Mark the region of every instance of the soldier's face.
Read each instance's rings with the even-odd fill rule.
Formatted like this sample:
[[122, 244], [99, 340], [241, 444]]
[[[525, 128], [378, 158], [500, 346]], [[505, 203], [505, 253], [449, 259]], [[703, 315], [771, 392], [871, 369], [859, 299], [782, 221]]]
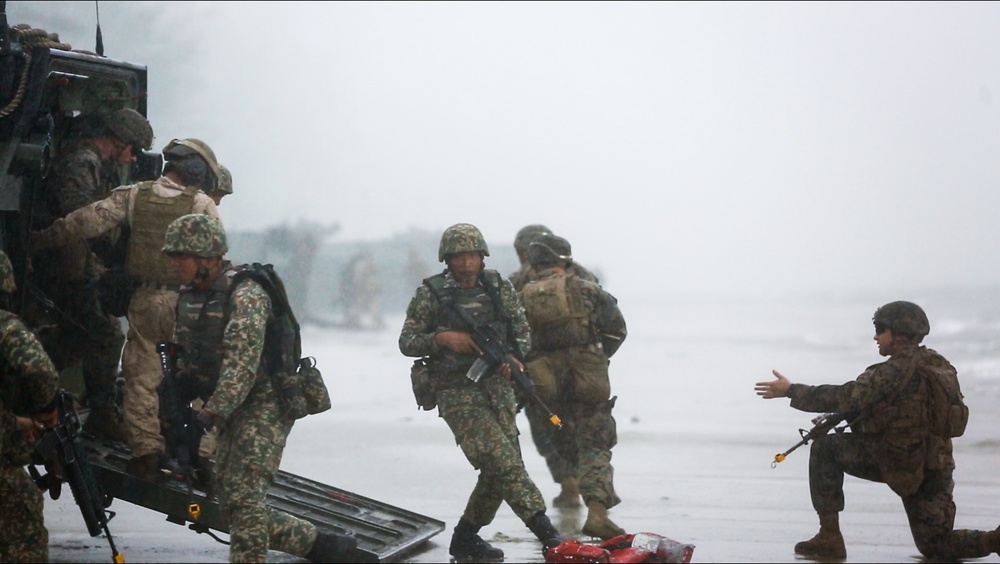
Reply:
[[447, 260], [447, 264], [449, 269], [460, 286], [467, 287], [471, 287], [475, 285], [479, 274], [483, 267], [483, 255], [477, 251], [464, 252], [452, 254]]
[[875, 334], [874, 339], [878, 346], [878, 351], [881, 356], [891, 356], [896, 350], [896, 340], [891, 330], [886, 328], [884, 328], [881, 332]]
[[190, 284], [194, 279], [198, 271], [198, 265], [196, 257], [189, 255], [170, 255], [171, 264], [180, 283], [183, 284]]

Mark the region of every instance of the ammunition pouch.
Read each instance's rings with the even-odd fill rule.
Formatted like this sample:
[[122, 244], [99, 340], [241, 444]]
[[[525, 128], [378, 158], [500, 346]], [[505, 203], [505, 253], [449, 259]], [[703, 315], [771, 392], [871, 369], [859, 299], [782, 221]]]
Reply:
[[295, 420], [330, 409], [331, 403], [329, 393], [323, 381], [321, 373], [316, 366], [315, 359], [310, 356], [299, 360], [296, 371], [281, 371], [273, 373], [273, 383], [277, 389], [281, 405], [289, 418]]
[[415, 360], [411, 368], [411, 384], [415, 400], [419, 409], [427, 411], [433, 410], [437, 405], [435, 392], [431, 384], [429, 370], [426, 357]]

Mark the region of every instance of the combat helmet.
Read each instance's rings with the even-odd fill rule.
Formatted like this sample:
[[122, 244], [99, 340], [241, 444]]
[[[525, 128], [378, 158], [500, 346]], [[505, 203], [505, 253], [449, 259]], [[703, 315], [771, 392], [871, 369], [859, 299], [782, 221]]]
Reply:
[[923, 309], [914, 303], [906, 301], [895, 301], [884, 305], [877, 309], [873, 316], [873, 322], [878, 333], [882, 329], [890, 329], [893, 334], [908, 337], [913, 343], [918, 343], [930, 332], [929, 321]]
[[175, 219], [167, 228], [162, 252], [169, 255], [176, 254], [182, 254], [205, 258], [222, 257], [228, 250], [226, 234], [221, 222], [218, 218], [203, 214], [188, 214]]
[[0, 291], [9, 293], [16, 291], [16, 285], [13, 267], [6, 253], [2, 250], [0, 250]]
[[215, 153], [206, 142], [193, 138], [186, 139], [173, 139], [162, 151], [164, 158], [168, 163], [182, 161], [194, 156], [199, 157], [207, 165], [213, 180], [202, 187], [204, 191], [215, 190], [218, 182], [222, 176]]
[[528, 245], [527, 253], [529, 262], [533, 266], [539, 264], [552, 263], [563, 261], [568, 263], [572, 261], [571, 246], [569, 242], [565, 239], [550, 233], [546, 233], [538, 237]]
[[127, 145], [147, 150], [151, 148], [154, 136], [152, 128], [148, 121], [137, 111], [129, 108], [125, 108], [113, 112], [107, 119], [107, 128]]
[[518, 231], [515, 237], [514, 244], [515, 250], [519, 252], [526, 252], [530, 243], [542, 235], [552, 233], [552, 230], [544, 225], [538, 224], [532, 224], [524, 227]]
[[219, 175], [217, 185], [213, 192], [208, 195], [216, 194], [229, 195], [233, 194], [233, 182], [231, 173], [228, 168], [221, 164], [218, 165], [219, 171]]
[[449, 255], [465, 252], [477, 251], [482, 252], [484, 256], [489, 256], [489, 252], [488, 247], [482, 234], [478, 228], [472, 224], [460, 223], [451, 226], [445, 230], [442, 236], [439, 249], [439, 261], [444, 263]]

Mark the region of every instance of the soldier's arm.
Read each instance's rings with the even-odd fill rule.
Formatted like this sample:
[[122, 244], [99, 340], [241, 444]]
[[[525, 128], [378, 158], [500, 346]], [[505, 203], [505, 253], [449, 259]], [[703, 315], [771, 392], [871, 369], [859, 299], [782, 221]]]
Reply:
[[846, 413], [856, 413], [873, 404], [884, 396], [888, 391], [887, 385], [890, 381], [886, 377], [885, 371], [887, 363], [872, 365], [856, 379], [840, 385], [821, 385], [813, 386], [802, 384], [790, 384], [787, 395], [791, 398], [791, 407], [803, 411], [817, 413], [829, 412]]
[[192, 213], [209, 215], [210, 216], [221, 219], [216, 205], [213, 200], [202, 192], [198, 192], [195, 197], [192, 209]]
[[262, 359], [266, 325], [271, 306], [267, 293], [257, 284], [250, 279], [240, 282], [230, 298], [230, 318], [224, 330], [223, 351], [223, 360], [219, 380], [214, 393], [204, 408], [215, 415], [226, 419], [243, 403], [255, 384]]
[[126, 219], [130, 190], [115, 190], [108, 197], [71, 212], [63, 218], [58, 219], [47, 229], [32, 234], [32, 244], [34, 249], [62, 246], [74, 241], [93, 238], [109, 231]]
[[0, 322], [0, 352], [4, 360], [6, 373], [17, 378], [16, 385], [20, 393], [19, 397], [28, 402], [27, 406], [33, 415], [48, 408], [56, 394], [58, 382], [58, 374], [52, 362], [35, 336], [14, 314], [4, 312]]
[[501, 299], [506, 315], [510, 321], [516, 341], [517, 351], [520, 359], [525, 359], [530, 351], [530, 328], [523, 305], [518, 293], [514, 288], [510, 281], [502, 278], [501, 287]]
[[427, 356], [437, 351], [438, 347], [435, 341], [436, 326], [434, 320], [435, 314], [438, 304], [427, 287], [422, 285], [417, 290], [407, 308], [407, 313], [399, 339], [398, 344], [401, 353], [407, 356], [416, 357]]
[[596, 284], [589, 281], [595, 316], [593, 321], [606, 356], [610, 358], [622, 344], [627, 336], [627, 329], [625, 320], [615, 297]]
[[101, 175], [101, 164], [99, 159], [90, 152], [81, 157], [72, 159], [64, 165], [55, 181], [56, 197], [61, 217], [94, 202], [100, 189]]

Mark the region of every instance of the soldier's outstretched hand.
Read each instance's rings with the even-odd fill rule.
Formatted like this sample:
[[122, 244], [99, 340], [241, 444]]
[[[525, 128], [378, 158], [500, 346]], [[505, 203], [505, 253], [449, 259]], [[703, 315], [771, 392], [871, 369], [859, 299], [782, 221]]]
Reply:
[[786, 397], [791, 382], [776, 370], [771, 370], [776, 379], [768, 382], [759, 382], [755, 384], [755, 392], [764, 399], [771, 399], [781, 397]]

